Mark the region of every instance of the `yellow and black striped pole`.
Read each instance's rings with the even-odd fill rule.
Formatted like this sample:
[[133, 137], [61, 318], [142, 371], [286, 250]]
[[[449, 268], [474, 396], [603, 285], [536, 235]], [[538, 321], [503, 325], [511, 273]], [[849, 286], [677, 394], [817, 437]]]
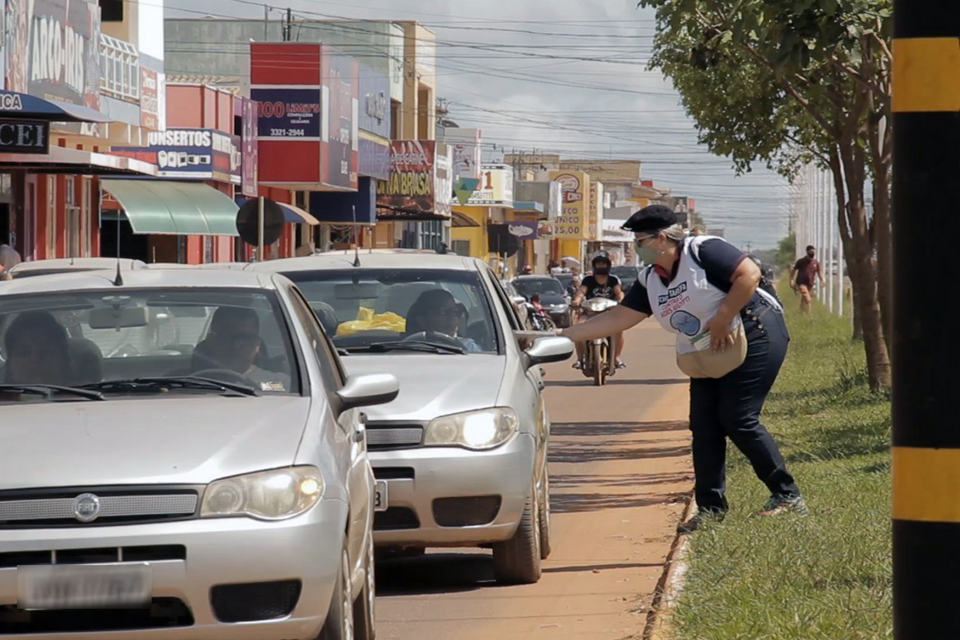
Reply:
[[957, 402], [960, 360], [956, 296], [960, 296], [960, 262], [953, 244], [960, 235], [960, 2], [956, 0], [894, 0], [893, 89], [894, 160], [893, 177], [894, 298], [893, 445], [893, 559], [894, 637], [898, 640], [950, 640], [960, 638], [960, 408]]

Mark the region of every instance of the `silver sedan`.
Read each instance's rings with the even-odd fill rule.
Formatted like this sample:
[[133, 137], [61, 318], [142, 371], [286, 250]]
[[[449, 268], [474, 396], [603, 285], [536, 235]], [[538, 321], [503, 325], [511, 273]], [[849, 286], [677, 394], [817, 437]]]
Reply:
[[[1, 283], [0, 294], [0, 408], [5, 446], [0, 447], [0, 629], [6, 637], [128, 639], [312, 639], [374, 638], [373, 520], [374, 485], [359, 408], [396, 399], [398, 383], [390, 374], [346, 377], [330, 342], [300, 293], [283, 276], [212, 270], [137, 270], [76, 273]], [[130, 346], [123, 354], [111, 355], [118, 339]]]
[[379, 512], [373, 525], [378, 546], [419, 551], [427, 547], [492, 546], [496, 577], [502, 582], [535, 583], [541, 575], [541, 560], [549, 554], [549, 484], [547, 454], [550, 423], [543, 400], [540, 364], [569, 359], [574, 345], [564, 338], [543, 337], [530, 342], [505, 291], [488, 265], [475, 259], [454, 256], [378, 252], [360, 254], [358, 267], [354, 255], [326, 254], [253, 265], [250, 269], [279, 271], [295, 282], [326, 327], [352, 375], [386, 370], [400, 378], [402, 391], [396, 401], [369, 411], [367, 437], [376, 478]]

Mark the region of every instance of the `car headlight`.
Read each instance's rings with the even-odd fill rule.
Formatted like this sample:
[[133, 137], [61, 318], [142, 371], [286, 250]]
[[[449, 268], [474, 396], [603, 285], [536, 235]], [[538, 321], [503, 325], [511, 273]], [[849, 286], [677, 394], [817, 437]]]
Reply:
[[559, 304], [554, 304], [549, 307], [552, 310], [559, 311], [563, 311], [567, 309], [569, 304], [565, 303], [557, 303]]
[[501, 445], [511, 438], [519, 430], [519, 421], [514, 411], [507, 408], [495, 408], [462, 413], [436, 418], [428, 424], [423, 442], [427, 446], [459, 446], [475, 450], [491, 449]]
[[319, 469], [311, 466], [300, 466], [272, 470], [217, 480], [209, 484], [204, 492], [200, 513], [201, 517], [246, 516], [263, 520], [281, 520], [294, 517], [307, 511], [319, 501], [324, 491], [324, 483]]

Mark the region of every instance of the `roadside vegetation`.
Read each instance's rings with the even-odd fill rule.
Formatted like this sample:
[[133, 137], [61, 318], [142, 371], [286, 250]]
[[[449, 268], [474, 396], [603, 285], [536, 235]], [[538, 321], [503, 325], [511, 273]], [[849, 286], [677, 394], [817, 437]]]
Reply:
[[851, 318], [838, 318], [819, 305], [809, 318], [799, 315], [794, 297], [784, 281], [782, 286], [792, 338], [789, 356], [764, 413], [764, 422], [779, 442], [810, 507], [810, 515], [804, 518], [792, 515], [763, 519], [756, 515], [767, 496], [743, 456], [731, 446], [728, 482], [732, 511], [725, 520], [700, 530], [692, 537], [685, 584], [673, 620], [678, 640], [799, 640], [876, 639], [892, 637], [889, 486], [890, 406], [888, 397], [869, 390], [863, 345], [851, 341]]

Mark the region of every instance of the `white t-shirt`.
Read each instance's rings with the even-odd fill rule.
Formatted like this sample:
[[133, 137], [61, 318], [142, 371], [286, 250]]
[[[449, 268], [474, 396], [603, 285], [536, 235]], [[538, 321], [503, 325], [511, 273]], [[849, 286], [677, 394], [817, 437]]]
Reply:
[[4, 269], [9, 269], [17, 265], [22, 261], [19, 253], [9, 245], [5, 244], [0, 244], [0, 266]]

